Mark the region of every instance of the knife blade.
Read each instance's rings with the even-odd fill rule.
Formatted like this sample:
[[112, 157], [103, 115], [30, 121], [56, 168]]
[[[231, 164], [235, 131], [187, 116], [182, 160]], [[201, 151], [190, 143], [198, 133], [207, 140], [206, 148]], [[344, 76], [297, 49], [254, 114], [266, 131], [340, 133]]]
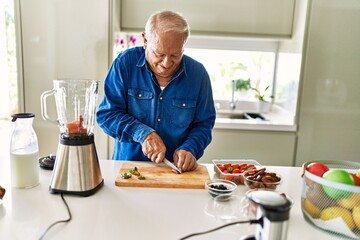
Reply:
[[183, 172], [171, 162], [165, 158], [163, 162], [168, 166], [177, 172], [181, 174]]

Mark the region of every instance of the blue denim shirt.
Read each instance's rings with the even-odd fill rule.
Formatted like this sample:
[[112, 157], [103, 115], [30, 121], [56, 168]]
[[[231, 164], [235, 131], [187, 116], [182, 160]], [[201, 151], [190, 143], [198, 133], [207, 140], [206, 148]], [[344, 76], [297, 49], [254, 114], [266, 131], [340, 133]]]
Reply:
[[148, 66], [145, 57], [145, 50], [141, 47], [135, 47], [127, 50], [117, 56], [112, 65], [105, 80], [104, 91], [104, 97], [97, 110], [97, 122], [104, 132], [115, 138], [115, 146], [112, 158], [118, 160], [151, 161], [142, 153], [141, 144], [151, 132], [156, 131], [162, 139], [166, 147], [166, 158], [173, 162], [173, 154], [176, 149], [183, 149], [189, 151], [198, 159], [203, 155], [204, 150], [211, 141], [213, 128], [216, 116], [210, 80], [208, 74], [202, 64], [189, 57], [184, 55], [179, 69], [174, 75], [164, 90], [161, 89], [154, 75]]

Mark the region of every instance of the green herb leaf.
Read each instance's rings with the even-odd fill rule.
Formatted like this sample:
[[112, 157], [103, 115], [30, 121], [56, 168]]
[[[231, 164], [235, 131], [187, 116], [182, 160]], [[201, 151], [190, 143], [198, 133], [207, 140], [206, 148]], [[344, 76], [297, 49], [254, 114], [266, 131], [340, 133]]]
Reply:
[[127, 179], [132, 177], [132, 174], [130, 173], [124, 172], [126, 173], [123, 173], [121, 174], [122, 178]]
[[141, 175], [137, 168], [138, 167], [134, 167], [133, 169], [129, 171], [132, 175], [139, 176]]
[[135, 167], [129, 171], [132, 175], [133, 174], [138, 171], [137, 168], [138, 167]]

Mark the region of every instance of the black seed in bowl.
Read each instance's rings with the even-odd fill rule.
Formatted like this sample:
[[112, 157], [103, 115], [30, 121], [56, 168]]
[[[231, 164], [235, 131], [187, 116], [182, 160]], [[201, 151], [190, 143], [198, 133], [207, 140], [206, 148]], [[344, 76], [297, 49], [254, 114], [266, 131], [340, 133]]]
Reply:
[[224, 185], [223, 184], [217, 185], [212, 184], [211, 186], [210, 184], [210, 188], [214, 189], [223, 190], [228, 190], [228, 188]]

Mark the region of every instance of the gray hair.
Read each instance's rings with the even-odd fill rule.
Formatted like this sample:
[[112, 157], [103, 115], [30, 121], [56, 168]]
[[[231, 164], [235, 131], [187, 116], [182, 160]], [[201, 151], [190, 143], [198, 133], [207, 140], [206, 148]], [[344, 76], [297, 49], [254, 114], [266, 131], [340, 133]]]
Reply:
[[145, 26], [145, 35], [148, 40], [149, 41], [153, 41], [155, 38], [156, 30], [160, 30], [162, 32], [168, 32], [172, 31], [185, 34], [184, 35], [184, 44], [185, 44], [190, 34], [190, 28], [188, 24], [186, 19], [179, 13], [165, 10], [165, 11], [156, 12], [149, 17]]

